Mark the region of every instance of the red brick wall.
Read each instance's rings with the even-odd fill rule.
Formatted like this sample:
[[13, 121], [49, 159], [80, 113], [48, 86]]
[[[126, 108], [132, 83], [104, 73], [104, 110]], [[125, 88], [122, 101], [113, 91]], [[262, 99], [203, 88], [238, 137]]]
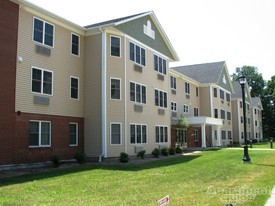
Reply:
[[[14, 157], [14, 163], [20, 163], [39, 162], [48, 161], [51, 155], [58, 155], [62, 160], [69, 159], [73, 159], [76, 151], [84, 151], [84, 119], [82, 118], [45, 115], [22, 113], [16, 115], [16, 132], [15, 136]], [[51, 147], [29, 148], [29, 120], [51, 121]], [[78, 123], [78, 146], [69, 146], [69, 122], [74, 122]]]
[[[202, 142], [201, 141], [201, 128], [199, 127], [189, 127], [188, 132], [187, 147], [201, 147]], [[198, 141], [195, 141], [194, 134], [195, 129], [199, 130], [198, 131]]]
[[18, 5], [13, 3], [8, 0], [1, 0], [0, 3], [0, 163], [4, 164], [13, 162], [14, 135], [15, 127], [15, 92], [16, 70], [17, 48], [18, 26], [18, 21], [19, 9]]

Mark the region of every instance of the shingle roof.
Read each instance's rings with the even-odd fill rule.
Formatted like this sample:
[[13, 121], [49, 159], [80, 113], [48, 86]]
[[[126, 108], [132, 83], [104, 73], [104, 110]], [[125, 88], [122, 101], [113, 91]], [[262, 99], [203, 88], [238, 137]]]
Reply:
[[251, 98], [253, 108], [254, 107], [258, 107], [259, 105], [260, 103], [261, 105], [261, 101], [260, 97], [255, 97]]
[[175, 67], [170, 68], [185, 75], [201, 83], [217, 83], [219, 80], [225, 64], [225, 60], [220, 62], [208, 63], [192, 65]]
[[111, 25], [116, 23], [122, 21], [133, 18], [134, 17], [142, 15], [146, 13], [147, 13], [149, 12], [145, 12], [137, 14], [136, 14], [124, 17], [114, 19], [101, 22], [85, 26], [86, 29], [90, 29], [102, 26]]
[[234, 81], [232, 82], [235, 93], [236, 94], [232, 94], [232, 98], [242, 98], [242, 91], [240, 83], [238, 81]]

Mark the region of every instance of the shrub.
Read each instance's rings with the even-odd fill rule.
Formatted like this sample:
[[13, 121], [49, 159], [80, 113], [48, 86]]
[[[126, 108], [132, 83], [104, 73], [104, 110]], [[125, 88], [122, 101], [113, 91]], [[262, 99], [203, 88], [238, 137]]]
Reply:
[[60, 164], [60, 160], [59, 156], [55, 155], [53, 155], [50, 157], [50, 161], [52, 162], [53, 167], [58, 167]]
[[120, 153], [120, 158], [119, 159], [121, 163], [127, 163], [129, 160], [129, 155], [127, 153], [123, 152]]
[[143, 151], [138, 152], [137, 157], [142, 157], [140, 158], [144, 159], [146, 151], [145, 150], [141, 150]]
[[178, 145], [175, 149], [175, 152], [178, 153], [182, 153], [182, 148], [179, 146]]
[[175, 155], [175, 149], [171, 147], [169, 149], [169, 155]]
[[253, 139], [252, 142], [253, 144], [258, 143], [258, 140], [257, 139]]
[[168, 156], [169, 154], [168, 148], [166, 147], [165, 147], [161, 149], [161, 154], [164, 156]]
[[158, 158], [160, 154], [160, 150], [157, 148], [156, 148], [152, 151], [152, 155], [156, 158]]
[[77, 151], [74, 157], [77, 161], [80, 165], [81, 164], [85, 162], [85, 154], [83, 152], [79, 151]]

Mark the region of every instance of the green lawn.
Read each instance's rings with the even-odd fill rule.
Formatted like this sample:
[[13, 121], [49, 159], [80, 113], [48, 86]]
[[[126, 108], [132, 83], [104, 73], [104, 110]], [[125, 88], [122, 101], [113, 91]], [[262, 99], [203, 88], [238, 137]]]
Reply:
[[[253, 144], [253, 148], [263, 148], [270, 149], [270, 142], [261, 142], [263, 143], [259, 143]], [[275, 144], [273, 141], [273, 148], [275, 148]]]
[[164, 196], [169, 195], [170, 199], [169, 205], [192, 206], [192, 205], [213, 206], [223, 206], [230, 202], [235, 206], [240, 205], [259, 206], [264, 205], [270, 194], [271, 190], [275, 184], [275, 151], [269, 151], [249, 150], [249, 154], [252, 160], [252, 164], [242, 164], [243, 150], [224, 149], [214, 151], [207, 151], [189, 156], [168, 157], [164, 159], [155, 161], [136, 164], [118, 164], [114, 165], [106, 164], [82, 165], [71, 168], [61, 169], [54, 171], [9, 178], [4, 179], [0, 179], [0, 205], [100, 205], [104, 206], [113, 205], [157, 205], [157, 201]]

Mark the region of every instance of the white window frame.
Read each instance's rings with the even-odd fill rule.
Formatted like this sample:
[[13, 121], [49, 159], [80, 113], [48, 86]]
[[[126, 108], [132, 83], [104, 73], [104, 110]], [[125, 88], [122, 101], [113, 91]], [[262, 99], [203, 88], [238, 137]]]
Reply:
[[197, 142], [199, 141], [198, 129], [195, 129], [194, 132], [194, 141]]
[[191, 87], [189, 82], [185, 82], [185, 94], [191, 95], [190, 94]]
[[[198, 116], [199, 116], [199, 108], [198, 107], [194, 107], [194, 116]], [[196, 110], [197, 114], [197, 115], [195, 113]]]
[[[54, 48], [55, 42], [55, 25], [39, 18], [34, 16], [33, 19], [32, 34], [32, 41], [39, 44], [43, 45], [47, 47]], [[43, 22], [43, 35], [42, 42], [41, 42], [34, 40], [34, 29], [35, 19], [36, 19]], [[52, 41], [53, 46], [52, 46], [45, 44], [45, 25], [46, 23], [52, 26], [53, 26], [53, 43]]]
[[185, 114], [189, 114], [189, 105], [184, 104], [183, 107], [183, 111]]
[[[71, 35], [71, 46], [70, 50], [72, 55], [79, 57], [80, 55], [80, 36], [72, 32]], [[72, 51], [73, 45], [73, 35], [78, 36], [79, 39], [78, 44], [78, 54], [74, 54]]]
[[[110, 122], [110, 145], [113, 146], [117, 146], [122, 145], [122, 123], [120, 122]], [[112, 144], [112, 125], [120, 125], [120, 133], [119, 136], [120, 134], [119, 141], [121, 143], [117, 144]]]
[[[163, 75], [166, 75], [167, 73], [168, 68], [167, 65], [167, 60], [165, 58], [158, 56], [160, 55], [154, 54], [154, 61], [153, 59], [154, 63], [154, 70], [159, 73]], [[160, 71], [160, 66], [159, 62], [161, 61], [162, 65], [161, 70], [163, 71]], [[156, 63], [156, 57], [157, 59], [157, 64]], [[157, 66], [157, 67], [156, 69], [156, 64]], [[164, 66], [165, 64], [165, 68]]]
[[[157, 89], [155, 89], [155, 106], [162, 108], [167, 108], [168, 100], [168, 93], [165, 91]], [[161, 91], [163, 95], [162, 100], [163, 100], [162, 105], [164, 106], [160, 106], [161, 104], [160, 105], [161, 101], [160, 102], [161, 98], [160, 97]], [[158, 94], [158, 105], [156, 105], [156, 90]], [[165, 97], [164, 99], [165, 95], [163, 94], [166, 94], [166, 102], [165, 101]], [[165, 102], [166, 103], [166, 107], [165, 104]]]
[[170, 83], [171, 89], [176, 90], [176, 89], [177, 85], [176, 87], [177, 80], [176, 82], [176, 77], [172, 76], [170, 76]]
[[[80, 94], [79, 90], [80, 82], [79, 77], [71, 76], [70, 77], [70, 99], [75, 100], [79, 100], [80, 99], [79, 96], [79, 92]], [[73, 98], [72, 95], [71, 89], [72, 89], [71, 85], [72, 81], [72, 78], [79, 80], [78, 81], [77, 96], [77, 98]]]
[[171, 102], [171, 111], [173, 112], [177, 112], [177, 103], [172, 101]]
[[[35, 122], [39, 124], [39, 133], [38, 131], [39, 137], [38, 143], [37, 147], [36, 145], [29, 145], [29, 148], [33, 148], [46, 147], [44, 148], [48, 147], [51, 147], [51, 137], [52, 139], [51, 135], [52, 137], [51, 133], [52, 129], [51, 123], [50, 121], [38, 120], [30, 120], [29, 123], [31, 122]], [[41, 124], [43, 123], [49, 123], [49, 130], [50, 128], [49, 135], [49, 145], [41, 145]]]
[[[142, 66], [146, 66], [146, 49], [143, 47], [135, 43], [130, 41], [129, 44], [129, 59], [137, 64], [141, 65]], [[137, 45], [140, 49], [140, 63], [137, 62], [136, 53], [136, 49]], [[131, 52], [130, 45], [133, 44], [134, 46], [134, 60], [131, 59]], [[145, 54], [144, 59], [145, 57], [144, 61], [144, 64], [142, 64], [142, 54], [141, 56], [142, 50], [144, 50], [144, 56]]]
[[[130, 96], [129, 94], [130, 98], [130, 101], [133, 102], [140, 104], [147, 104], [147, 86], [133, 81], [130, 81], [130, 87], [129, 92], [130, 90]], [[131, 99], [131, 83], [134, 84], [135, 88], [135, 99], [134, 101], [132, 100]], [[137, 93], [136, 87], [137, 89], [137, 85], [140, 86], [140, 102], [137, 101], [137, 95], [136, 91]], [[145, 102], [143, 102], [143, 97], [142, 88], [145, 87]]]
[[[112, 57], [121, 58], [121, 37], [113, 35], [110, 35], [110, 56]], [[119, 56], [112, 55], [112, 37], [120, 39], [119, 40]]]
[[[155, 137], [156, 139], [155, 140], [157, 144], [159, 144], [168, 143], [169, 141], [169, 133], [168, 129], [169, 129], [167, 125], [156, 125], [155, 128], [155, 134], [156, 132]], [[160, 136], [161, 138], [161, 132], [160, 134], [161, 128], [163, 128], [163, 139], [162, 143], [160, 140], [161, 140]], [[165, 141], [165, 131], [168, 131], [167, 132], [167, 141]], [[158, 140], [160, 141], [157, 141], [157, 135], [156, 131], [158, 128]], [[166, 130], [164, 129], [166, 128]]]
[[[121, 80], [122, 79], [118, 78], [111, 77], [110, 80], [110, 100], [115, 100], [120, 101], [121, 99]], [[119, 99], [113, 98], [112, 97], [112, 80], [119, 80]]]
[[[76, 125], [76, 138], [75, 136], [76, 140], [76, 144], [70, 144], [70, 138], [69, 141], [69, 146], [78, 146], [78, 142], [79, 128], [78, 123], [74, 122], [71, 122], [70, 121], [69, 126], [72, 125]], [[69, 139], [70, 137], [70, 131], [69, 133]]]
[[[33, 66], [31, 68], [31, 89], [30, 87], [31, 93], [32, 93], [44, 95], [51, 96], [53, 96], [53, 89], [54, 75], [53, 71], [46, 69]], [[38, 92], [32, 91], [33, 81], [33, 69], [41, 70], [42, 75], [41, 78], [41, 92]], [[51, 90], [51, 94], [49, 94], [43, 93], [44, 87], [43, 88], [44, 71], [48, 72], [52, 74]]]
[[[133, 145], [139, 145], [148, 144], [148, 129], [147, 124], [131, 123], [130, 123], [130, 144]], [[141, 143], [137, 143], [137, 126], [140, 126], [141, 128]], [[135, 141], [133, 144], [131, 141], [132, 141], [131, 132], [131, 127], [132, 125], [135, 126]], [[143, 142], [143, 134], [144, 134], [143, 130], [143, 126], [147, 127], [146, 128], [146, 134], [145, 132], [146, 138], [146, 142]]]

